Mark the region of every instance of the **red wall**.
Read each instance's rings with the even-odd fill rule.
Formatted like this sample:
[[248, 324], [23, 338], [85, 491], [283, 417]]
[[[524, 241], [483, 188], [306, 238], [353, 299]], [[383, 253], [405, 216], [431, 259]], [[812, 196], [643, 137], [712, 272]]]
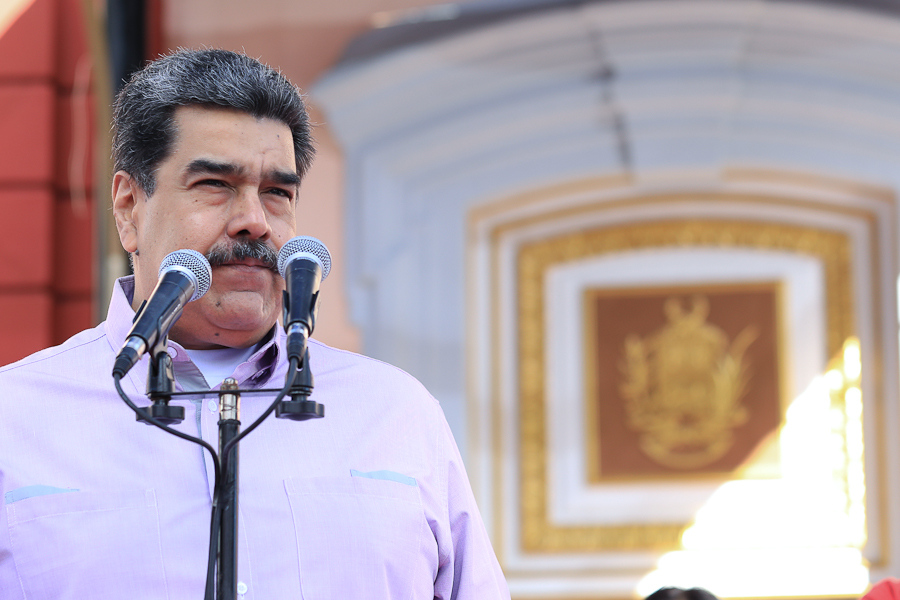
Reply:
[[0, 38], [0, 216], [3, 227], [0, 236], [0, 364], [11, 362], [49, 345], [60, 343], [72, 334], [92, 325], [93, 247], [94, 210], [93, 195], [94, 100], [90, 93], [90, 54], [80, 0], [36, 0]]

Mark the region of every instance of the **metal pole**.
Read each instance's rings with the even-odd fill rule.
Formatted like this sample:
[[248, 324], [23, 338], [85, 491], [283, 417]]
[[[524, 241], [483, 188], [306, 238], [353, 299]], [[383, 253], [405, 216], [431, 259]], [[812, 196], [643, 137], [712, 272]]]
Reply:
[[223, 455], [224, 446], [240, 433], [240, 394], [232, 392], [238, 389], [237, 381], [232, 378], [227, 378], [220, 387], [219, 415], [219, 453], [223, 463], [223, 478], [220, 501], [222, 506], [219, 541], [219, 550], [217, 558], [217, 600], [236, 600], [238, 573], [237, 569], [238, 495], [238, 464], [239, 450], [237, 446], [232, 449], [228, 458]]

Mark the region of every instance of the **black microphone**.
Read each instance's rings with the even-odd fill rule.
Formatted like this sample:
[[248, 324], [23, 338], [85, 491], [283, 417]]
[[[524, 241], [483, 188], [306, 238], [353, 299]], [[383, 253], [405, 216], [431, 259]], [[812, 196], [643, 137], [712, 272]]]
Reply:
[[287, 359], [296, 358], [301, 365], [308, 337], [312, 334], [318, 310], [318, 295], [320, 282], [328, 276], [331, 266], [330, 253], [322, 242], [315, 238], [307, 236], [298, 236], [286, 242], [279, 252], [278, 261], [278, 270], [287, 283], [283, 296], [283, 323], [287, 336]]
[[158, 283], [148, 299], [143, 302], [136, 315], [131, 329], [122, 348], [117, 356], [113, 370], [113, 376], [123, 377], [138, 361], [144, 353], [151, 349], [168, 334], [170, 329], [180, 316], [186, 304], [203, 296], [210, 288], [212, 276], [210, 264], [202, 254], [193, 250], [178, 250], [167, 255], [160, 266]]

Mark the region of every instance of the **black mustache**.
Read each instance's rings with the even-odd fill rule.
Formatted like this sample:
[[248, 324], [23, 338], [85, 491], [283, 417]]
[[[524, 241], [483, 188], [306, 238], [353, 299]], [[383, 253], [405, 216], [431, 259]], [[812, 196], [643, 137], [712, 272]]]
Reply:
[[262, 262], [266, 268], [277, 273], [277, 252], [265, 243], [258, 240], [242, 240], [238, 239], [230, 244], [217, 245], [205, 255], [211, 266], [215, 267], [248, 259], [256, 260]]

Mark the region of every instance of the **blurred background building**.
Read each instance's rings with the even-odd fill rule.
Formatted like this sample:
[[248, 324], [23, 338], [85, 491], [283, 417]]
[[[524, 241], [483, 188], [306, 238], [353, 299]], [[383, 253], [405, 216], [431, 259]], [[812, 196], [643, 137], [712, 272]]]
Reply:
[[10, 362], [102, 321], [113, 280], [128, 271], [109, 212], [109, 117], [112, 94], [135, 67], [175, 47], [215, 46], [243, 51], [281, 70], [309, 95], [319, 155], [301, 191], [297, 232], [322, 238], [334, 255], [315, 338], [396, 364], [419, 378], [441, 402], [456, 437], [514, 599], [633, 598], [665, 585], [704, 586], [723, 597], [859, 597], [871, 581], [900, 574], [900, 405], [898, 394], [898, 190], [900, 186], [900, 0], [487, 0], [447, 3], [419, 0], [0, 0], [0, 207], [9, 225], [0, 242], [0, 362]]

